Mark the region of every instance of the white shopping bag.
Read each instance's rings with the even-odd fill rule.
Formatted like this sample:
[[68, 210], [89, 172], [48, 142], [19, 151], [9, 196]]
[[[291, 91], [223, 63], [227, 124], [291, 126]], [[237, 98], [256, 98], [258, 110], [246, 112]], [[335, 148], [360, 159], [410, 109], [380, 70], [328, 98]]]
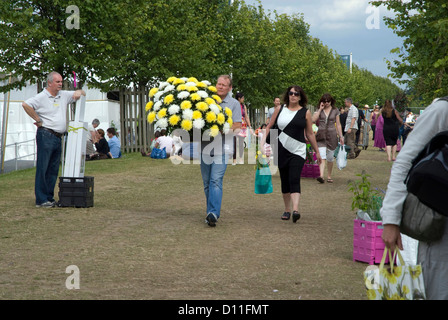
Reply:
[[346, 167], [347, 163], [347, 153], [345, 149], [345, 145], [342, 146], [341, 145], [336, 159], [338, 169], [341, 170]]

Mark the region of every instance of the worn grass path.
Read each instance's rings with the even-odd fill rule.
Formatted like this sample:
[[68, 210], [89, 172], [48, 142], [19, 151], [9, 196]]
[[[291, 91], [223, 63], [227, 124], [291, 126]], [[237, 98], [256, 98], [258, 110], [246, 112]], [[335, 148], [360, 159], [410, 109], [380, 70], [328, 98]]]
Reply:
[[[153, 160], [137, 154], [127, 154], [122, 159], [94, 161], [86, 164], [86, 175], [94, 177], [94, 208], [64, 208], [42, 209], [34, 207], [34, 168], [0, 176], [0, 299], [293, 299], [366, 299], [362, 273], [368, 264], [352, 261], [353, 223], [356, 214], [351, 211], [351, 195], [346, 184], [363, 170], [372, 175], [371, 181], [373, 186], [385, 189], [389, 178], [391, 164], [386, 162], [386, 155], [369, 146], [356, 160], [350, 160], [346, 169], [333, 171], [334, 184], [320, 184], [314, 179], [302, 179], [302, 193], [300, 205], [301, 218], [297, 224], [280, 220], [283, 208], [278, 174], [273, 177], [274, 193], [267, 195], [254, 195], [254, 165], [229, 166], [225, 175], [222, 217], [215, 229], [205, 225], [205, 202], [199, 165], [174, 165], [168, 160]], [[80, 290], [68, 290], [65, 285], [67, 277], [66, 268], [74, 264], [80, 269]]]

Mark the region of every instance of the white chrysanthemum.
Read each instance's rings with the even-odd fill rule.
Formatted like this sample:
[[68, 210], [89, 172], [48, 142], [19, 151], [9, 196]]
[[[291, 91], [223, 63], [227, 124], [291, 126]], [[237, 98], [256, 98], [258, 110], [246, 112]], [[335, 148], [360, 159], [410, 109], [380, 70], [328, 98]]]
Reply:
[[167, 82], [161, 82], [159, 86], [159, 91], [162, 91], [165, 87], [169, 85], [169, 83]]
[[182, 91], [177, 95], [178, 99], [179, 99], [183, 100], [188, 98], [190, 95], [190, 93], [186, 91]]
[[185, 85], [188, 87], [196, 87], [196, 83], [194, 82], [187, 82]]
[[200, 90], [201, 91], [197, 91], [197, 95], [198, 93], [200, 97], [204, 99], [208, 97], [208, 95], [206, 91]]
[[205, 120], [201, 118], [199, 119], [197, 119], [193, 121], [193, 127], [196, 129], [202, 129], [205, 125]]
[[187, 77], [186, 77], [179, 78], [185, 82], [189, 81], [188, 80], [188, 78]]
[[162, 91], [158, 91], [154, 96], [154, 101], [156, 101], [156, 102], [160, 100], [160, 97], [166, 92]]
[[223, 131], [226, 135], [230, 129], [230, 124], [227, 122], [226, 122], [223, 127]]
[[159, 119], [156, 123], [156, 128], [160, 128], [165, 129], [168, 127], [168, 120], [165, 118], [161, 118], [163, 119]]
[[192, 120], [193, 116], [193, 110], [189, 109], [185, 109], [187, 110], [184, 110], [182, 115], [183, 119], [190, 120]]
[[213, 111], [216, 115], [220, 113], [220, 111], [219, 107], [215, 104], [211, 104], [209, 107], [211, 111]]
[[205, 80], [201, 81], [201, 82], [208, 86], [212, 85], [211, 84], [208, 80]]
[[161, 107], [163, 104], [163, 102], [161, 101], [157, 101], [154, 105], [153, 110], [155, 111], [159, 111]]
[[169, 85], [165, 88], [164, 92], [167, 92], [175, 90], [175, 86], [173, 85]]
[[177, 114], [180, 110], [180, 106], [179, 106], [175, 104], [171, 105], [168, 109], [168, 113], [171, 115]]

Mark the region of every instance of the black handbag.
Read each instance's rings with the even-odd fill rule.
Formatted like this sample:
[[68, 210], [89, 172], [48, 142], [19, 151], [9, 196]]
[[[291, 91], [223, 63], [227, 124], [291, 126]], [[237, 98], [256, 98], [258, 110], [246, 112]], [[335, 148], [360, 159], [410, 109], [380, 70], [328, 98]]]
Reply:
[[433, 242], [441, 239], [444, 233], [446, 218], [442, 215], [424, 204], [413, 194], [409, 193], [403, 205], [402, 216], [400, 227], [400, 232], [414, 239], [425, 242]]

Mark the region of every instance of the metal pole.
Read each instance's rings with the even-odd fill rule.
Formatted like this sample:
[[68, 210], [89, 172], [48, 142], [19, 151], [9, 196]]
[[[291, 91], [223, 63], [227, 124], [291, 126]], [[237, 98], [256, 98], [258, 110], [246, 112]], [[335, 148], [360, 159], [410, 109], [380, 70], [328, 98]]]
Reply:
[[352, 74], [352, 53], [350, 53], [350, 74]]
[[[7, 133], [8, 116], [9, 112], [10, 91], [8, 91], [7, 97], [7, 99], [5, 94], [4, 96], [4, 103], [2, 123], [2, 127], [1, 152], [2, 152], [1, 157], [1, 168], [0, 173], [4, 173], [4, 167], [5, 149]], [[11, 78], [11, 74], [10, 72], [9, 77], [8, 84], [10, 84], [12, 79]]]

